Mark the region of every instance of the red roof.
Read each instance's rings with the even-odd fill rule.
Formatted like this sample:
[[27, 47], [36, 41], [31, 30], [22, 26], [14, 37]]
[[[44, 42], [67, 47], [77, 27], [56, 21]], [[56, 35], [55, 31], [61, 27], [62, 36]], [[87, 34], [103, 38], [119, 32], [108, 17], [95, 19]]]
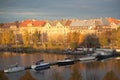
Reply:
[[25, 20], [22, 22], [20, 22], [20, 26], [25, 27], [27, 27], [28, 24], [32, 23], [32, 20]]
[[111, 18], [106, 19], [111, 23], [120, 24], [120, 21], [116, 20], [118, 19]]
[[42, 21], [38, 21], [26, 20], [22, 21], [24, 22], [20, 22], [20, 26], [23, 27], [27, 27], [28, 24], [32, 24], [34, 26], [43, 26], [45, 23], [45, 21], [40, 20]]
[[68, 20], [65, 25], [66, 26], [70, 26], [70, 25], [72, 21], [70, 21]]
[[43, 26], [45, 23], [45, 21], [36, 21], [32, 22], [33, 26]]

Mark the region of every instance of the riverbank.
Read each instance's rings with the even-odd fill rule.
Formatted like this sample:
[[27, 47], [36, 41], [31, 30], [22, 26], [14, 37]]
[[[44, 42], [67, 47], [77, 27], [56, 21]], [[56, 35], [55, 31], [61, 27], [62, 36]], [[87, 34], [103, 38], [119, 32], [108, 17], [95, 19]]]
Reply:
[[0, 47], [0, 52], [10, 52], [23, 53], [28, 53], [39, 52], [52, 53], [63, 53], [63, 50], [58, 48], [52, 49], [46, 49], [40, 48], [26, 47], [8, 47], [2, 48], [4, 47]]
[[[87, 54], [90, 54], [91, 52], [86, 52], [85, 51], [80, 53], [80, 52], [78, 53], [75, 52], [75, 51], [66, 52], [64, 49], [60, 49], [60, 48], [44, 49], [40, 47], [39, 48], [33, 48], [33, 47], [22, 47], [21, 45], [20, 47], [5, 47], [4, 49], [3, 47], [0, 47], [0, 52], [15, 52], [15, 53], [28, 53], [29, 54], [29, 53], [38, 53], [38, 52], [44, 52], [44, 53], [55, 53], [55, 54], [69, 54], [69, 55], [87, 55]], [[117, 54], [117, 56], [120, 56], [120, 52], [116, 52], [115, 54]], [[92, 53], [93, 53], [93, 52]]]

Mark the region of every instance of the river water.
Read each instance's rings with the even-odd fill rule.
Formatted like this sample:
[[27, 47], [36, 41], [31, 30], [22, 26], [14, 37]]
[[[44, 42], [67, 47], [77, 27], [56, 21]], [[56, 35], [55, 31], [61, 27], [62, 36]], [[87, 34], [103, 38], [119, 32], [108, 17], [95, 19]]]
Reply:
[[[120, 79], [120, 60], [115, 58], [110, 58], [112, 59], [109, 59], [102, 61], [83, 62], [76, 62], [75, 64], [71, 65], [63, 66], [59, 66], [55, 65], [50, 67], [50, 69], [45, 70], [37, 72], [31, 69], [27, 70], [31, 73], [32, 76], [38, 80], [59, 80], [59, 79], [64, 80], [103, 80], [103, 78], [111, 73], [112, 74], [111, 78], [112, 78], [116, 77]], [[5, 52], [4, 53], [0, 53], [0, 70], [2, 70], [8, 67], [9, 65], [17, 63], [21, 66], [25, 66], [24, 67], [32, 65], [37, 61], [41, 59], [44, 59], [45, 62], [54, 62], [58, 60], [59, 59], [63, 59], [67, 56], [68, 56], [72, 58], [76, 57], [72, 55], [51, 54], [45, 53], [33, 53], [29, 54], [23, 53], [25, 54]], [[5, 73], [9, 80], [19, 80], [21, 76], [23, 76], [25, 72], [26, 71], [19, 71], [21, 72], [9, 73]], [[57, 77], [58, 79], [54, 79]], [[76, 56], [78, 57], [80, 57], [81, 56]]]

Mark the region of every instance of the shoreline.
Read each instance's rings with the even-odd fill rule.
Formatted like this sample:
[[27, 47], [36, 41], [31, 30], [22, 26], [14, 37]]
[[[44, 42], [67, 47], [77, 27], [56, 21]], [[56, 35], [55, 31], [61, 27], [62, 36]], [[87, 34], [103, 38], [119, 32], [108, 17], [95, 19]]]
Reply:
[[[73, 55], [86, 55], [90, 53], [92, 52], [85, 53], [87, 52], [82, 53], [78, 53], [78, 54], [73, 52], [69, 53], [66, 53], [64, 50], [64, 49], [55, 48], [51, 49], [35, 48], [31, 47], [5, 47], [7, 48], [0, 47], [0, 52], [11, 52], [20, 53], [24, 53], [29, 54], [35, 52], [43, 52], [47, 53], [60, 54]], [[116, 53], [119, 57], [120, 56], [120, 52], [116, 52], [115, 55]]]
[[0, 52], [10, 52], [23, 53], [28, 53], [39, 52], [52, 53], [63, 53], [63, 50], [61, 49], [56, 48], [54, 49], [44, 49], [40, 48], [36, 49], [32, 47], [16, 47], [18, 48], [12, 47], [8, 47], [4, 48], [0, 48]]

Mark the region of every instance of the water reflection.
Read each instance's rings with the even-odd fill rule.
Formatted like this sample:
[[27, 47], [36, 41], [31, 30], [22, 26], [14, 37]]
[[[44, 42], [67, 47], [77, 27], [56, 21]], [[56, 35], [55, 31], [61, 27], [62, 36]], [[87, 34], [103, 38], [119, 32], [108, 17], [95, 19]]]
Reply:
[[104, 80], [120, 80], [120, 77], [119, 79], [113, 71], [109, 71], [111, 72], [107, 72], [103, 79]]
[[37, 61], [41, 59], [44, 59], [46, 63], [47, 62], [53, 62], [59, 59], [64, 59], [65, 57], [65, 55], [53, 54], [49, 54], [45, 53], [44, 54], [42, 53], [25, 54], [19, 54], [6, 52], [5, 53], [1, 53], [0, 56], [0, 70], [1, 70], [9, 66], [9, 65], [17, 63], [22, 66], [29, 66], [33, 64]]
[[78, 65], [80, 64], [76, 63], [72, 68], [71, 76], [70, 76], [69, 80], [82, 80], [82, 77], [79, 70], [79, 66]]
[[24, 75], [20, 77], [20, 79], [18, 80], [38, 80], [34, 78], [29, 71], [26, 71]]
[[52, 80], [63, 80], [63, 78], [59, 72], [58, 71], [54, 71], [52, 75]]
[[0, 71], [0, 80], [8, 80], [8, 78], [3, 71]]
[[[62, 66], [60, 67], [56, 65], [55, 66], [51, 66], [50, 69], [49, 69], [42, 71], [37, 72], [31, 69], [32, 70], [29, 70], [32, 76], [38, 80], [101, 80], [105, 79], [106, 80], [106, 75], [111, 74], [119, 79], [120, 79], [120, 75], [119, 77], [120, 71], [120, 60], [112, 59], [108, 59], [110, 60], [101, 61], [85, 62], [76, 62], [76, 63], [72, 65]], [[20, 66], [29, 66], [33, 64], [37, 61], [44, 58], [45, 62], [54, 62], [58, 60], [59, 59], [63, 59], [67, 56], [66, 55], [54, 54], [43, 53], [39, 53], [25, 54], [27, 53], [21, 54], [12, 53], [6, 52], [8, 53], [1, 53], [0, 56], [0, 70], [2, 70], [6, 67], [17, 62]], [[20, 79], [21, 75], [22, 77], [24, 73], [25, 75], [25, 71], [20, 72], [7, 74], [6, 75], [8, 76], [9, 80], [16, 80]], [[74, 56], [70, 56], [68, 57], [74, 58]], [[112, 70], [112, 74], [111, 72]]]

